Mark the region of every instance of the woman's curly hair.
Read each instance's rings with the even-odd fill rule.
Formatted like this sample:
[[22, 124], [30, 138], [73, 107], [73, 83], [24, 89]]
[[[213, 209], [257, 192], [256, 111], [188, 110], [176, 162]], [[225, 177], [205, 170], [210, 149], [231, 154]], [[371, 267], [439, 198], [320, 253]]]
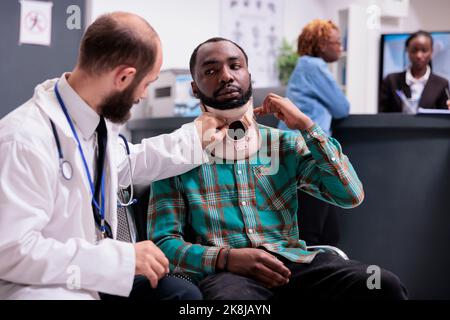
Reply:
[[330, 20], [317, 19], [312, 21], [307, 25], [303, 29], [298, 39], [298, 45], [297, 52], [300, 57], [305, 55], [317, 57], [320, 55], [320, 45], [322, 41], [326, 41], [330, 38], [332, 30], [339, 30], [336, 24], [335, 24]]

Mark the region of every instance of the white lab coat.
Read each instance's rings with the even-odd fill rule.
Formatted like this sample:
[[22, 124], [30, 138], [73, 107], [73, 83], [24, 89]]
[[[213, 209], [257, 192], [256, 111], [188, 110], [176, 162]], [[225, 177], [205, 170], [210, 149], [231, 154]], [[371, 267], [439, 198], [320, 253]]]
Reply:
[[[131, 292], [135, 270], [135, 254], [133, 245], [109, 239], [97, 242], [91, 202], [91, 192], [75, 140], [54, 93], [54, 86], [57, 79], [52, 79], [36, 87], [34, 97], [0, 121], [0, 299], [98, 299], [98, 292], [126, 296]], [[202, 150], [200, 140], [194, 126], [189, 124], [172, 134], [146, 139], [139, 145], [131, 145], [134, 184], [148, 184], [153, 181], [184, 173], [204, 162], [206, 158]], [[115, 236], [117, 228], [116, 210], [118, 182], [122, 185], [129, 184], [129, 169], [123, 149], [115, 139], [108, 139], [106, 173], [106, 218]], [[73, 167], [73, 178], [67, 182], [60, 173], [57, 149], [49, 120], [53, 120], [57, 128], [65, 158]], [[108, 137], [117, 137], [119, 127], [107, 122]], [[197, 157], [192, 159], [192, 153]]]

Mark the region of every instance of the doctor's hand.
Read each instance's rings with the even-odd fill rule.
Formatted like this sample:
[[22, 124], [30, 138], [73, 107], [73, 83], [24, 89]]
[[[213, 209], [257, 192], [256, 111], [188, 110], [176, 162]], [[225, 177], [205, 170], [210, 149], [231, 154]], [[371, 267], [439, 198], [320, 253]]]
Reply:
[[225, 136], [227, 128], [227, 123], [225, 119], [219, 117], [208, 112], [204, 112], [202, 115], [197, 118], [194, 122], [196, 126], [197, 130], [202, 142], [202, 146], [204, 149], [209, 146], [215, 142], [222, 141]]
[[450, 100], [447, 100], [447, 106], [450, 111]]
[[[226, 271], [248, 277], [260, 282], [267, 287], [271, 288], [277, 287], [288, 284], [291, 274], [290, 270], [279, 260], [273, 255], [264, 250], [252, 248], [242, 248], [240, 249], [231, 249], [228, 256], [227, 268]], [[220, 255], [225, 250], [221, 250], [219, 257], [220, 261]]]
[[255, 115], [259, 116], [266, 115], [271, 113], [275, 115], [276, 118], [285, 122], [288, 127], [292, 130], [298, 129], [299, 130], [304, 130], [308, 129], [313, 126], [314, 122], [307, 116], [296, 107], [288, 98], [284, 98], [275, 94], [270, 93], [263, 102], [262, 106], [254, 110]]
[[134, 245], [136, 257], [136, 262], [135, 275], [143, 275], [149, 279], [152, 288], [156, 288], [159, 280], [166, 275], [169, 271], [169, 261], [161, 250], [151, 241], [142, 241], [144, 242], [139, 242]]

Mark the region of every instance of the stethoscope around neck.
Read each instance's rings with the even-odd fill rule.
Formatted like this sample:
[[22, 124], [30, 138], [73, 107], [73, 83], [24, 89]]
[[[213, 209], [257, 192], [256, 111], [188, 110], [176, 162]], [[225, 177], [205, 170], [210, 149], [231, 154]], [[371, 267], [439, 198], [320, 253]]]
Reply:
[[[54, 122], [50, 120], [51, 125], [58, 151], [59, 163], [59, 170], [63, 178], [68, 181], [72, 180], [73, 174], [73, 167], [69, 161], [65, 160], [62, 149], [59, 137]], [[130, 176], [130, 193], [129, 200], [124, 204], [119, 198], [117, 201], [117, 207], [127, 207], [137, 203], [137, 199], [134, 199], [134, 190], [132, 172], [131, 159], [129, 145], [127, 139], [121, 134], [118, 135], [124, 142], [123, 146], [126, 152]]]
[[133, 174], [132, 169], [131, 158], [129, 146], [128, 142], [125, 136], [121, 134], [119, 134], [119, 136], [122, 140], [124, 144], [122, 145], [125, 149], [127, 156], [128, 165], [129, 169], [130, 184], [130, 193], [128, 202], [124, 203], [123, 204], [119, 198], [117, 201], [117, 206], [120, 207], [127, 207], [137, 203], [137, 199], [134, 198]]
[[[54, 122], [50, 119], [52, 130], [57, 147], [58, 152], [59, 166], [59, 170], [62, 176], [66, 181], [70, 181], [73, 177], [73, 168], [70, 162], [64, 158], [64, 156], [59, 136]], [[123, 141], [123, 146], [126, 152], [129, 169], [130, 181], [130, 192], [129, 199], [125, 204], [119, 199], [117, 199], [117, 207], [127, 207], [137, 203], [137, 199], [134, 199], [134, 194], [133, 175], [131, 161], [131, 155], [129, 145], [126, 138], [121, 134], [118, 135]], [[68, 121], [71, 126], [72, 122], [63, 103], [58, 90], [57, 85], [55, 85], [55, 92], [57, 96], [62, 108], [66, 115]], [[78, 142], [78, 138], [75, 131], [74, 134]], [[84, 157], [84, 155], [81, 156]]]

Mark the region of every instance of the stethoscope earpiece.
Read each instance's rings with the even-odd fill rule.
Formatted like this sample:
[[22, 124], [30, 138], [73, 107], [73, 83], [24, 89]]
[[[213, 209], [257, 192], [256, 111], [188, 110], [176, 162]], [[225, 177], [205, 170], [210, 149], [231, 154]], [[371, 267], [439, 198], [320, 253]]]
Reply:
[[130, 197], [128, 202], [126, 203], [122, 203], [118, 198], [118, 207], [127, 207], [135, 204], [139, 201], [136, 199], [134, 199], [133, 175], [131, 163], [130, 150], [127, 140], [124, 135], [120, 134], [119, 133], [119, 137], [123, 140], [124, 143], [124, 147], [127, 154], [128, 162], [129, 166], [130, 182]]
[[117, 200], [117, 207], [120, 208], [124, 208], [135, 204], [139, 202], [138, 201], [137, 199], [133, 199], [126, 204], [121, 203], [120, 200]]

